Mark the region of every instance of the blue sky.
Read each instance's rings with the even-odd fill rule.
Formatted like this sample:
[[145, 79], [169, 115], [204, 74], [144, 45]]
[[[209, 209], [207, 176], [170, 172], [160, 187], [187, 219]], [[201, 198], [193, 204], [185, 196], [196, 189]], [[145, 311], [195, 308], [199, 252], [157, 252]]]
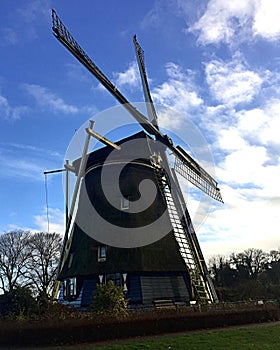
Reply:
[[[211, 149], [215, 164], [215, 176], [220, 184], [225, 204], [212, 206], [211, 213], [201, 225], [196, 224], [203, 251], [207, 256], [238, 251], [251, 247], [267, 250], [279, 248], [280, 200], [280, 143], [279, 139], [280, 123], [280, 71], [280, 5], [271, 0], [237, 0], [230, 2], [215, 0], [194, 2], [190, 0], [154, 1], [149, 0], [139, 1], [44, 1], [30, 0], [25, 2], [2, 0], [0, 15], [0, 45], [1, 59], [0, 82], [0, 181], [0, 232], [17, 229], [47, 230], [44, 170], [61, 169], [67, 148], [76, 130], [91, 117], [118, 104], [53, 36], [51, 28], [51, 8], [55, 9], [66, 26], [85, 51], [131, 102], [143, 102], [143, 97], [132, 42], [135, 33], [145, 52], [145, 59], [152, 95], [156, 104], [177, 110], [178, 114], [172, 116], [160, 115], [160, 125], [176, 133], [184, 133], [187, 123], [192, 123], [199, 131]], [[63, 232], [64, 200], [61, 175], [48, 175], [48, 200], [51, 231]], [[199, 198], [190, 191], [188, 201], [191, 214], [196, 217]]]

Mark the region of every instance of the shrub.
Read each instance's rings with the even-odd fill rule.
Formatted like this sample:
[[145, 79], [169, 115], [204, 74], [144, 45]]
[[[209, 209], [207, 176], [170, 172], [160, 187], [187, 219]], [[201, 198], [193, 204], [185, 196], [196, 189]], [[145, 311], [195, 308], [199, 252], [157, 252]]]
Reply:
[[92, 303], [89, 310], [97, 314], [102, 315], [119, 318], [123, 318], [127, 316], [127, 310], [128, 302], [124, 296], [122, 287], [116, 286], [114, 284], [111, 280], [106, 284], [99, 284], [95, 292]]
[[17, 287], [6, 293], [0, 296], [0, 314], [5, 317], [8, 316], [15, 318], [21, 319], [37, 311], [37, 305], [36, 301], [32, 295], [31, 291], [27, 288], [21, 287]]

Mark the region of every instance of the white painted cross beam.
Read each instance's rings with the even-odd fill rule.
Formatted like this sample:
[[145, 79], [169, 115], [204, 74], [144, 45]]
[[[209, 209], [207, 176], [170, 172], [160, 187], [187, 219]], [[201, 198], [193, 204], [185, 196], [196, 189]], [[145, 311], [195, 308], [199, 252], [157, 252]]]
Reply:
[[108, 139], [103, 136], [92, 129], [90, 128], [86, 128], [86, 132], [91, 136], [95, 138], [100, 141], [106, 145], [108, 145], [120, 151], [121, 147], [112, 142]]

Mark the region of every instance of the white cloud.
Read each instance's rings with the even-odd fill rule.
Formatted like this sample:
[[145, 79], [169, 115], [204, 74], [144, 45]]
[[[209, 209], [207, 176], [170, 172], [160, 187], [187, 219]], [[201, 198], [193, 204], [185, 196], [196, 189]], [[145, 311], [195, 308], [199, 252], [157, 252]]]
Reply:
[[23, 86], [26, 91], [32, 96], [34, 97], [39, 106], [49, 109], [54, 112], [57, 113], [70, 114], [74, 114], [78, 112], [79, 111], [77, 107], [66, 103], [63, 100], [63, 99], [57, 96], [46, 88], [38, 85], [32, 84], [24, 84]]
[[166, 65], [166, 71], [168, 76], [168, 80], [152, 90], [152, 95], [154, 102], [166, 107], [174, 109], [178, 113], [174, 113], [171, 118], [170, 116], [163, 113], [159, 115], [161, 127], [179, 127], [182, 122], [182, 117], [186, 116], [191, 110], [198, 108], [202, 105], [203, 101], [199, 96], [195, 85], [193, 81], [193, 73], [190, 71], [183, 72], [181, 67], [171, 62]]
[[[215, 97], [220, 99], [221, 105], [215, 108], [205, 105], [203, 100], [198, 98], [197, 89], [193, 80], [187, 79], [187, 75], [175, 64], [167, 66], [168, 81], [153, 90], [153, 96], [156, 102], [187, 112], [191, 108], [195, 108], [197, 121], [199, 120], [198, 112], [201, 107], [207, 114], [202, 118], [207, 130], [215, 131], [215, 148], [214, 155], [219, 154], [221, 159], [216, 170], [225, 204], [217, 206], [207, 217], [207, 206], [200, 203], [190, 195], [188, 199], [188, 206], [204, 251], [206, 256], [234, 251], [240, 251], [250, 247], [277, 248], [274, 229], [279, 221], [276, 215], [279, 209], [280, 190], [275, 190], [275, 183], [280, 176], [279, 169], [279, 164], [270, 165], [271, 157], [263, 141], [265, 135], [269, 135], [270, 131], [264, 132], [269, 125], [272, 114], [277, 116], [278, 105], [269, 103], [267, 109], [259, 108], [266, 117], [256, 116], [256, 122], [249, 121], [245, 110], [237, 112], [231, 107], [236, 104], [250, 102], [260, 91], [263, 81], [260, 75], [248, 69], [236, 59], [231, 63], [224, 63], [220, 61], [212, 61], [211, 74], [209, 70], [208, 81]], [[163, 122], [174, 124], [174, 116], [168, 115]], [[193, 92], [197, 99], [198, 103], [192, 103], [189, 92]], [[223, 114], [223, 119], [218, 119], [218, 128], [215, 119], [216, 113]], [[182, 114], [178, 114], [178, 126], [182, 126]], [[265, 239], [263, 233], [267, 227], [271, 230]], [[224, 92], [229, 85], [230, 93]], [[208, 110], [207, 106], [212, 110], [209, 114]], [[269, 224], [264, 223], [268, 220]]]
[[60, 209], [56, 208], [48, 208], [48, 218], [47, 215], [47, 211], [45, 208], [44, 213], [37, 215], [34, 216], [35, 223], [36, 227], [35, 230], [39, 231], [48, 232], [55, 232], [63, 235], [65, 231], [65, 215]]
[[257, 0], [256, 3], [256, 9], [254, 17], [253, 27], [253, 31], [254, 35], [258, 35], [268, 40], [278, 40], [280, 36], [280, 20], [279, 22], [280, 14], [280, 3], [274, 0]]
[[[195, 77], [191, 71], [185, 71], [172, 62], [166, 65], [167, 80], [160, 85], [152, 87], [151, 92], [155, 102], [178, 111], [174, 115], [159, 113], [161, 127], [179, 130], [185, 122], [184, 118], [192, 118], [212, 141], [214, 158], [218, 159], [216, 170], [217, 177], [225, 204], [216, 206], [201, 226], [198, 226], [207, 205], [202, 203], [202, 212], [198, 212], [199, 196], [195, 197], [190, 193], [188, 200], [188, 207], [196, 226], [202, 249], [206, 256], [242, 250], [252, 247], [268, 250], [279, 248], [279, 237], [276, 231], [279, 226], [280, 187], [277, 186], [280, 177], [279, 136], [280, 125], [279, 80], [275, 71], [251, 68], [242, 57], [242, 53], [238, 53], [228, 61], [213, 59], [205, 63], [205, 76], [208, 86], [200, 84], [205, 90], [200, 90], [195, 81]], [[278, 9], [280, 5], [264, 0], [239, 0], [233, 1], [209, 0], [207, 7], [198, 20], [188, 31], [198, 34], [199, 44], [216, 44], [225, 43], [232, 47], [244, 41], [252, 43], [259, 37], [272, 41], [279, 37], [280, 29]], [[145, 24], [156, 27], [160, 21], [160, 2], [147, 16]], [[208, 96], [209, 90], [216, 105], [204, 101], [202, 96]], [[220, 51], [215, 54], [228, 54]], [[200, 5], [195, 7], [201, 9]]]
[[280, 5], [274, 0], [237, 0], [233, 1], [215, 0], [210, 0], [204, 13], [197, 22], [190, 27], [189, 32], [198, 32], [198, 41], [202, 44], [217, 44], [221, 42], [231, 45], [245, 40], [252, 40], [254, 36], [259, 36], [268, 40], [277, 40], [280, 35], [280, 25], [279, 21], [280, 11]]
[[233, 118], [225, 118], [216, 130], [216, 142], [214, 154], [219, 151], [221, 159], [216, 168], [217, 177], [222, 183], [220, 187], [225, 204], [212, 212], [205, 223], [198, 231], [199, 236], [202, 241], [202, 248], [207, 256], [221, 253], [225, 254], [235, 251], [241, 251], [251, 247], [260, 248], [264, 250], [277, 249], [279, 245], [278, 228], [280, 223], [279, 219], [280, 191], [278, 184], [280, 176], [279, 138], [277, 134], [279, 130], [279, 102], [273, 99], [268, 100], [265, 106], [260, 105], [256, 108], [235, 112]]
[[[277, 184], [280, 177], [279, 136], [280, 124], [280, 104], [277, 98], [278, 90], [274, 88], [277, 83], [277, 79], [271, 79], [273, 72], [263, 71], [255, 72], [247, 67], [240, 59], [240, 55], [229, 62], [214, 60], [205, 65], [207, 72], [206, 76], [209, 88], [220, 104], [215, 107], [207, 105], [201, 98], [198, 103], [191, 103], [190, 91], [199, 99], [198, 88], [193, 79], [181, 70], [179, 66], [172, 64], [167, 67], [168, 81], [152, 90], [154, 100], [169, 107], [174, 107], [186, 113], [178, 113], [178, 116], [163, 115], [164, 119], [160, 119], [160, 125], [166, 126], [170, 123], [182, 128], [183, 116], [188, 117], [192, 107], [197, 123], [203, 124], [206, 133], [211, 132], [213, 142], [214, 156], [219, 158], [216, 168], [217, 177], [225, 204], [216, 206], [209, 215], [204, 216], [206, 205], [199, 203], [199, 199], [190, 195], [187, 203], [204, 253], [207, 257], [216, 254], [224, 254], [253, 247], [269, 250], [278, 248], [279, 242], [276, 230], [279, 225], [280, 188]], [[238, 103], [247, 108], [240, 110], [235, 109]], [[250, 107], [254, 100], [254, 108]], [[264, 99], [266, 104], [261, 104]]]
[[239, 119], [238, 127], [240, 131], [249, 138], [264, 145], [274, 144], [275, 145], [280, 145], [279, 133], [280, 127], [280, 103], [277, 99], [273, 99], [268, 101], [266, 105], [262, 108], [255, 108], [250, 110], [246, 110], [240, 111], [238, 115]]
[[[48, 207], [48, 216], [47, 214], [47, 210], [45, 207], [40, 214], [34, 215], [34, 222], [32, 226], [24, 226], [17, 224], [10, 224], [6, 226], [8, 227], [3, 228], [3, 231], [9, 231], [20, 230], [34, 232], [48, 232], [52, 233], [53, 232], [61, 234], [63, 236], [65, 232], [65, 213], [60, 210], [61, 209], [56, 208], [52, 208]], [[16, 213], [11, 213], [11, 217], [16, 216]]]
[[276, 231], [279, 226], [279, 212], [280, 196], [276, 202], [271, 199], [263, 199], [255, 198], [250, 200], [239, 191], [228, 186], [222, 186], [222, 191], [226, 204], [221, 208], [211, 213], [205, 223], [198, 232], [204, 254], [209, 257], [215, 254], [227, 254], [233, 252], [240, 252], [251, 247], [258, 248], [268, 251], [279, 247], [279, 238]]
[[238, 0], [225, 2], [224, 0], [209, 0], [206, 11], [198, 21], [194, 25], [190, 27], [189, 31], [193, 32], [198, 31], [199, 33], [198, 41], [203, 44], [216, 43], [223, 42], [230, 43], [234, 35], [238, 32], [244, 32], [254, 11], [254, 0]]
[[223, 180], [223, 182], [240, 185], [240, 186], [249, 184], [257, 186], [260, 184], [260, 172], [268, 158], [265, 147], [251, 146], [246, 146], [241, 149], [232, 152], [225, 157], [224, 161], [219, 164], [219, 168], [217, 172], [218, 176]]
[[135, 61], [133, 61], [125, 72], [116, 73], [114, 74], [117, 86], [122, 86], [127, 85], [125, 86], [135, 87], [140, 86], [138, 85], [142, 83], [140, 81], [139, 74], [137, 64]]
[[205, 64], [206, 80], [209, 86], [210, 91], [214, 98], [219, 102], [230, 105], [234, 105], [240, 103], [250, 103], [260, 90], [263, 80], [259, 74], [246, 68], [242, 63], [237, 60], [234, 60], [228, 63], [218, 60], [213, 60]]
[[227, 151], [241, 150], [245, 148], [247, 144], [246, 140], [242, 137], [236, 127], [230, 127], [226, 129], [222, 129], [219, 134], [219, 138], [218, 140], [219, 146], [222, 150]]

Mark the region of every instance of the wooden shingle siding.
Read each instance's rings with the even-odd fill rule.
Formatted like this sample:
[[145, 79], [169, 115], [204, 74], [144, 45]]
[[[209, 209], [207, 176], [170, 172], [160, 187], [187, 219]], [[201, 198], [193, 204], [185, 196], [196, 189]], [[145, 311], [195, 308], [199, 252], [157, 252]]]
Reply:
[[93, 278], [91, 279], [85, 279], [83, 282], [83, 292], [81, 301], [81, 305], [82, 307], [86, 307], [90, 305], [93, 299], [94, 291], [96, 290], [97, 282], [98, 284], [97, 278]]
[[143, 299], [143, 304], [153, 304], [154, 301], [160, 299], [169, 299], [175, 302], [179, 302], [180, 301], [185, 302], [189, 300], [189, 295], [185, 281], [182, 275], [166, 275], [164, 276], [141, 276], [141, 283]]
[[141, 285], [140, 276], [138, 276], [128, 275], [127, 282], [128, 287], [128, 291], [126, 294], [126, 299], [130, 300], [129, 301], [129, 304], [132, 305], [142, 304], [142, 296]]

